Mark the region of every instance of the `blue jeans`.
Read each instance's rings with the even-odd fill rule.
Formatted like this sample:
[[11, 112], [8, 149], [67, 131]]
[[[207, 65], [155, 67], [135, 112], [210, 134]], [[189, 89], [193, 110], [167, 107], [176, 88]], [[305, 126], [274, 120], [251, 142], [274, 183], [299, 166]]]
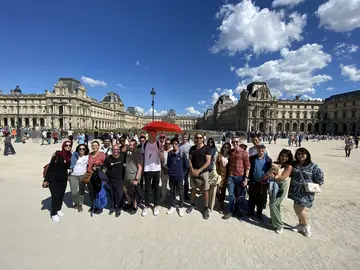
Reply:
[[239, 198], [239, 194], [242, 194], [243, 190], [247, 187], [243, 187], [240, 185], [244, 180], [244, 176], [229, 176], [227, 182], [227, 186], [229, 194], [229, 212], [233, 213], [236, 210], [241, 210], [239, 209], [235, 209], [235, 201], [238, 196]]

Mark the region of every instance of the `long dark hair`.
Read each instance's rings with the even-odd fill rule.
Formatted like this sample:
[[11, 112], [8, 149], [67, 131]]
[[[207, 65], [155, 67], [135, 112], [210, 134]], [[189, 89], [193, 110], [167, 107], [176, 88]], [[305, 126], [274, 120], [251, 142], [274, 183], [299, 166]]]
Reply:
[[85, 151], [84, 155], [89, 155], [89, 149], [87, 145], [85, 144], [79, 144], [76, 148], [75, 152], [78, 152], [79, 154], [79, 149], [82, 145], [83, 146], [85, 147]]
[[[209, 138], [207, 141], [207, 145], [212, 148], [216, 148], [215, 141], [213, 138]], [[212, 145], [209, 144], [212, 143]]]
[[297, 165], [301, 164], [300, 163], [298, 159], [298, 154], [301, 153], [305, 153], [307, 157], [306, 158], [305, 162], [303, 166], [306, 166], [310, 164], [311, 162], [312, 164], [311, 156], [310, 152], [305, 148], [301, 147], [302, 148], [298, 148], [295, 153], [295, 164]]
[[294, 160], [293, 155], [291, 151], [292, 150], [286, 149], [282, 149], [278, 156], [277, 161], [276, 163], [280, 164], [280, 156], [282, 155], [286, 155], [288, 158], [287, 163], [286, 161], [285, 165], [291, 165], [292, 167]]
[[229, 142], [225, 142], [222, 146], [220, 151], [220, 155], [221, 153], [223, 156], [224, 152], [224, 147], [226, 146], [230, 147], [228, 148], [231, 149], [231, 144]]

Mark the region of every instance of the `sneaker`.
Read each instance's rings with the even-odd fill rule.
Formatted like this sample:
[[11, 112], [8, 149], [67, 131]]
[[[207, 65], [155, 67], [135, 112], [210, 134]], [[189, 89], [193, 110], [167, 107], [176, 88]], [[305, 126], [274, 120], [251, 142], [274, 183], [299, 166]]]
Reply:
[[185, 212], [183, 207], [182, 207], [178, 209], [178, 213], [180, 217], [183, 217]]
[[127, 211], [132, 209], [133, 207], [133, 205], [131, 204], [126, 204], [123, 208], [124, 211]]
[[153, 213], [154, 216], [158, 216], [159, 214], [159, 210], [157, 206], [155, 208], [154, 206]]
[[144, 207], [142, 211], [142, 215], [143, 217], [147, 216], [148, 212], [148, 207]]
[[83, 209], [82, 205], [78, 205], [78, 209], [77, 207], [79, 213], [83, 211]]
[[231, 218], [233, 216], [231, 212], [229, 212], [223, 216], [222, 219], [227, 220]]
[[115, 209], [110, 209], [109, 214], [110, 215], [112, 215], [115, 211]]
[[61, 217], [65, 216], [64, 215], [64, 214], [61, 210], [57, 212], [57, 215]]
[[189, 214], [193, 211], [195, 206], [192, 204], [187, 208], [186, 213]]
[[303, 233], [305, 237], [310, 237], [312, 233], [311, 234], [311, 229], [310, 225], [306, 225], [308, 226], [304, 226], [304, 230]]
[[175, 207], [170, 207], [168, 211], [165, 213], [168, 215], [172, 214], [175, 210]]
[[292, 229], [293, 232], [297, 232], [301, 233], [304, 232], [304, 226], [301, 224], [299, 224], [294, 227]]
[[210, 213], [209, 208], [205, 208], [205, 210], [203, 214], [203, 218], [206, 220], [209, 219], [209, 215]]
[[115, 217], [120, 217], [121, 213], [121, 210], [116, 210]]
[[58, 215], [53, 215], [55, 216], [51, 216], [51, 219], [55, 222], [59, 222], [59, 220], [60, 220]]
[[280, 229], [276, 229], [275, 232], [278, 234], [283, 234], [284, 229], [282, 228], [278, 228]]
[[138, 208], [136, 207], [137, 208], [133, 207], [130, 212], [130, 215], [135, 215], [137, 212]]

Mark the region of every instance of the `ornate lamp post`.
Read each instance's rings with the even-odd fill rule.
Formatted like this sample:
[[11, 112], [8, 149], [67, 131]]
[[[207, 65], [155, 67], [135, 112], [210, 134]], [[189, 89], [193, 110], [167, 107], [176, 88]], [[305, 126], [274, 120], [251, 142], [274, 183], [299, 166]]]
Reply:
[[156, 94], [155, 90], [153, 87], [150, 94], [152, 95], [152, 105], [151, 103], [152, 109], [152, 121], [154, 121], [154, 97]]
[[14, 99], [17, 103], [17, 125], [16, 134], [16, 138], [15, 142], [18, 143], [22, 142], [21, 141], [21, 134], [20, 117], [20, 97], [22, 92], [18, 85], [17, 86], [13, 91], [14, 95], [15, 93], [16, 99]]

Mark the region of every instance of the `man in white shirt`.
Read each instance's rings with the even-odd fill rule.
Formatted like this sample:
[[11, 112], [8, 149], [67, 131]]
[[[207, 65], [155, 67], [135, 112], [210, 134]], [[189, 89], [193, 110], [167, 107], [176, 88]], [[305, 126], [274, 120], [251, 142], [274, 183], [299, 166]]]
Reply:
[[156, 216], [159, 214], [158, 203], [160, 199], [160, 193], [159, 186], [161, 166], [164, 160], [164, 156], [163, 149], [158, 141], [156, 141], [156, 130], [149, 131], [149, 140], [144, 143], [142, 147], [142, 152], [144, 156], [144, 168], [145, 190], [145, 206], [141, 213], [144, 218], [148, 213], [148, 209], [150, 206], [150, 202], [151, 190], [153, 190], [154, 198], [154, 215]]
[[[249, 148], [249, 157], [256, 155], [257, 155], [257, 146], [262, 145], [260, 139], [257, 135], [255, 135], [252, 137], [252, 141], [254, 146]], [[265, 145], [265, 156], [266, 154], [269, 158], [270, 156], [269, 150], [266, 147]]]
[[105, 138], [103, 144], [103, 146], [101, 146], [100, 152], [102, 152], [106, 154], [106, 156], [112, 155], [111, 142], [110, 138]]

